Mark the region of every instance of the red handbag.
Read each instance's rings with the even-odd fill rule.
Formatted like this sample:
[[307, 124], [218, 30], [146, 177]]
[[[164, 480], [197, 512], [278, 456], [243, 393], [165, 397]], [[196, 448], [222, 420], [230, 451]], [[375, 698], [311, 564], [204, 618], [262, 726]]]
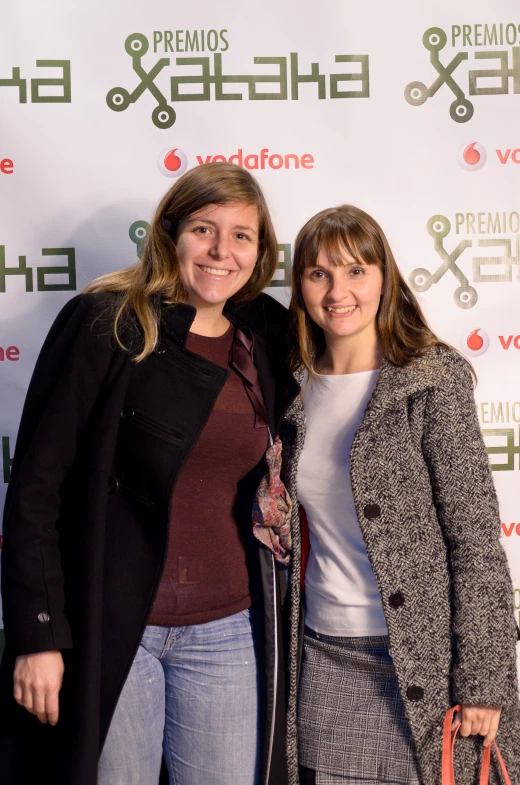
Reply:
[[[458, 705], [447, 711], [444, 722], [442, 753], [442, 785], [455, 785], [454, 760], [454, 750], [456, 738], [460, 725], [452, 732], [453, 716], [457, 711], [461, 711], [461, 707]], [[511, 785], [511, 781], [506, 769], [504, 762], [498, 747], [494, 741], [493, 743], [484, 749], [484, 752], [480, 777], [480, 785], [488, 785], [491, 756], [491, 748], [493, 745], [506, 785]]]

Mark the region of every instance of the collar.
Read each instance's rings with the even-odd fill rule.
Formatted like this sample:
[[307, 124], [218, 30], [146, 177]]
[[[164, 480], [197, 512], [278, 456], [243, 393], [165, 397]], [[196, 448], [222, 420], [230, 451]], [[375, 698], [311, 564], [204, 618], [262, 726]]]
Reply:
[[[252, 301], [243, 303], [236, 303], [230, 300], [226, 304], [223, 311], [224, 315], [233, 323], [241, 328], [248, 327], [256, 337], [266, 341], [269, 345], [270, 350], [277, 350], [283, 354], [288, 354], [289, 314], [286, 308], [269, 296], [263, 293]], [[163, 300], [161, 311], [161, 332], [184, 347], [187, 336], [195, 318], [196, 310], [193, 306], [184, 303], [168, 304]]]
[[449, 377], [449, 372], [442, 359], [443, 348], [432, 347], [426, 351], [424, 356], [415, 358], [403, 366], [397, 366], [384, 359], [382, 363], [379, 378], [367, 410], [374, 411], [395, 407], [402, 399], [410, 397], [435, 387], [441, 382]]

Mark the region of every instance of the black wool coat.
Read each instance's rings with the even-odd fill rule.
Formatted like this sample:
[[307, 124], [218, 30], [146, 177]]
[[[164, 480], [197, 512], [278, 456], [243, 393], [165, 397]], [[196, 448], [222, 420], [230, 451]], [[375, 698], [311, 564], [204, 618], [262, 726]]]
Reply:
[[[159, 349], [137, 364], [114, 340], [111, 324], [115, 295], [91, 294], [74, 297], [60, 312], [44, 344], [31, 381], [20, 427], [6, 502], [2, 559], [2, 587], [6, 646], [0, 672], [0, 781], [15, 785], [96, 785], [99, 756], [115, 706], [142, 636], [161, 577], [168, 543], [170, 502], [178, 474], [204, 426], [229, 372], [186, 350], [185, 342], [196, 311], [187, 305], [163, 306]], [[281, 576], [270, 553], [251, 534], [251, 504], [266, 462], [262, 462], [240, 483], [236, 512], [246, 540], [254, 623], [262, 678], [262, 785], [285, 785], [287, 778], [285, 751], [284, 671], [280, 624]], [[225, 306], [228, 319], [253, 331], [255, 361], [273, 436], [277, 433], [284, 412], [299, 390], [286, 365], [287, 310], [263, 294], [250, 304]], [[61, 649], [66, 669], [60, 697], [60, 720], [55, 727], [43, 725], [12, 699], [12, 671], [17, 655]]]

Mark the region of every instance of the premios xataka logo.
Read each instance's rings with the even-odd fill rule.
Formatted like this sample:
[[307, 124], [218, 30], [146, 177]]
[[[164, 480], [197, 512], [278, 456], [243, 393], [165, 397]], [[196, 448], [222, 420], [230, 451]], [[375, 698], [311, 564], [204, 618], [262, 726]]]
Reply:
[[[301, 85], [308, 91], [313, 84], [316, 99], [340, 99], [369, 97], [369, 55], [334, 54], [334, 63], [352, 65], [352, 71], [347, 67], [346, 72], [325, 74], [319, 62], [303, 65], [297, 52], [287, 56], [253, 57], [253, 65], [264, 67], [264, 73], [234, 74], [227, 72], [223, 54], [229, 49], [228, 30], [211, 31], [154, 31], [153, 36], [153, 52], [175, 53], [176, 57], [160, 57], [154, 64], [149, 56], [150, 42], [142, 33], [134, 33], [125, 38], [124, 49], [131, 60], [132, 68], [139, 81], [127, 87], [114, 87], [106, 94], [107, 107], [116, 112], [123, 112], [148, 91], [156, 101], [151, 117], [155, 127], [168, 130], [176, 122], [176, 112], [173, 106], [183, 102], [233, 101], [250, 100], [277, 101], [299, 100]], [[174, 67], [174, 73], [169, 75], [169, 89], [164, 93], [164, 70]], [[178, 56], [179, 52], [188, 53], [192, 56]]]
[[473, 56], [474, 61], [494, 61], [489, 69], [475, 68], [469, 70], [467, 83], [463, 82], [461, 72], [454, 75], [463, 61], [469, 60], [470, 55], [468, 51], [460, 51], [447, 63], [441, 61], [440, 53], [446, 46], [448, 39], [446, 32], [441, 27], [431, 27], [424, 33], [422, 41], [430, 56], [430, 61], [436, 75], [429, 86], [419, 81], [412, 81], [406, 86], [404, 94], [407, 102], [414, 106], [420, 106], [435, 95], [444, 84], [455, 95], [449, 110], [451, 118], [458, 123], [468, 122], [474, 114], [474, 104], [468, 97], [516, 94], [520, 94], [520, 45], [520, 23], [497, 24], [451, 25], [451, 47], [455, 47], [475, 49]]
[[[454, 302], [460, 309], [470, 309], [478, 302], [477, 284], [504, 284], [520, 281], [520, 212], [503, 212], [461, 212], [454, 215], [454, 232], [455, 238], [447, 239], [452, 232], [452, 223], [447, 216], [440, 214], [432, 216], [426, 224], [427, 231], [433, 241], [433, 247], [441, 262], [437, 269], [432, 272], [425, 268], [417, 268], [410, 273], [409, 282], [412, 289], [417, 292], [425, 292], [440, 281], [447, 273], [451, 273], [455, 280]], [[464, 255], [463, 261], [468, 262], [463, 271], [460, 259]], [[457, 241], [457, 237], [466, 237]], [[472, 256], [468, 259], [471, 248]]]

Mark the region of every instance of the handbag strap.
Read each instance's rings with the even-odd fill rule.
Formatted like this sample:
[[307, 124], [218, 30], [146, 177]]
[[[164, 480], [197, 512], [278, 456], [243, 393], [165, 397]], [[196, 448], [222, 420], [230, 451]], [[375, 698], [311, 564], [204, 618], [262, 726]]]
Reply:
[[[442, 751], [442, 785], [455, 785], [454, 758], [454, 754], [455, 742], [460, 725], [452, 732], [453, 717], [457, 711], [461, 711], [461, 707], [458, 705], [449, 709], [446, 713], [444, 721]], [[480, 785], [488, 785], [491, 756], [491, 744], [484, 749], [480, 778]], [[511, 781], [505, 766], [503, 759], [496, 742], [492, 742], [506, 785], [511, 785]]]

